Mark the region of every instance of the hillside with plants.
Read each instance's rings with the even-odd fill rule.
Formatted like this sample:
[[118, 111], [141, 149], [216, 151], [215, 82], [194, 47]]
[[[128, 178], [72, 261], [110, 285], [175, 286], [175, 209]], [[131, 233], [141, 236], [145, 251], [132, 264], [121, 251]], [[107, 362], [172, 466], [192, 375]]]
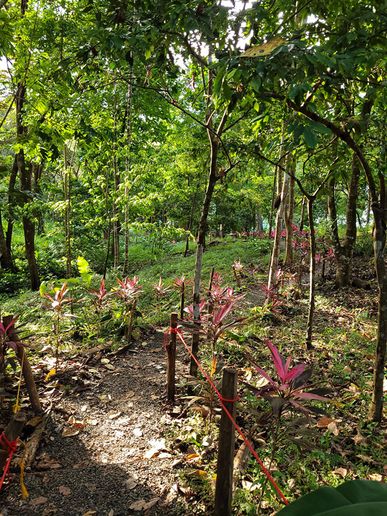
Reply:
[[53, 0], [49, 2], [0, 0], [0, 513], [6, 515], [68, 515], [189, 514], [244, 515], [383, 514], [387, 512], [384, 402], [387, 325], [386, 227], [387, 212], [385, 55], [386, 11], [383, 1], [207, 1]]

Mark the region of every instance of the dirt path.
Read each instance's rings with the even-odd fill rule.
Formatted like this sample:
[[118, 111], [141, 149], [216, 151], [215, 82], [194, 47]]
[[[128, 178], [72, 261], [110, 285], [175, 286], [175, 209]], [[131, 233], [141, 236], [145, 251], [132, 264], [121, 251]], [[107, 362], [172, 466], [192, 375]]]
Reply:
[[[59, 401], [53, 400], [52, 417], [32, 471], [26, 473], [26, 484], [31, 497], [26, 501], [22, 501], [16, 474], [8, 488], [4, 488], [0, 495], [0, 516], [33, 515], [104, 515], [113, 516], [134, 514], [169, 515], [188, 514], [183, 504], [178, 498], [176, 483], [177, 472], [173, 466], [176, 456], [164, 446], [163, 435], [172, 419], [164, 399], [165, 385], [165, 356], [159, 339], [152, 338], [145, 342], [137, 344], [134, 349], [124, 355], [102, 360], [81, 370], [75, 361], [70, 368], [70, 379], [77, 380], [77, 387]], [[79, 386], [79, 377], [84, 378]]]

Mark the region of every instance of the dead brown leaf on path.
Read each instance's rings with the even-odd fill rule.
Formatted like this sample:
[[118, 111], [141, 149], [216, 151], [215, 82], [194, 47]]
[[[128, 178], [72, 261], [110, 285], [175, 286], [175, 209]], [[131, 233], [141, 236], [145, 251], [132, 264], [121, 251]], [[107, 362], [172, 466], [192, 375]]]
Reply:
[[336, 468], [333, 472], [333, 474], [340, 476], [343, 478], [345, 478], [348, 474], [348, 470], [346, 468], [338, 467], [340, 468]]
[[329, 424], [330, 424], [335, 421], [333, 419], [326, 416], [324, 416], [320, 419], [319, 419], [316, 425], [319, 428], [327, 428]]
[[35, 507], [41, 505], [45, 504], [48, 502], [48, 498], [42, 496], [38, 496], [40, 497], [34, 498], [34, 499], [30, 501], [30, 505]]
[[66, 486], [62, 485], [58, 487], [58, 491], [64, 496], [69, 496], [71, 493], [71, 489]]
[[159, 501], [159, 497], [155, 497], [148, 501], [141, 499], [133, 503], [129, 506], [129, 509], [136, 511], [144, 511], [148, 510], [154, 506]]
[[328, 424], [327, 429], [330, 432], [334, 435], [337, 436], [339, 435], [339, 430], [335, 421], [332, 421], [332, 422]]
[[36, 465], [36, 469], [39, 470], [53, 470], [62, 468], [62, 465], [55, 459], [51, 457], [46, 453], [42, 453], [40, 456]]

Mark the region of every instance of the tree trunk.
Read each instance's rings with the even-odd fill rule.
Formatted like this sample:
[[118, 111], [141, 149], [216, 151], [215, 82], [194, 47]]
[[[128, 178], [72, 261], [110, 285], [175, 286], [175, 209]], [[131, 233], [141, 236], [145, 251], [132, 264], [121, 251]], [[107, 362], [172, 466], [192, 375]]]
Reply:
[[[43, 164], [42, 163], [38, 164], [33, 164], [32, 172], [33, 184], [33, 193], [39, 196], [41, 193], [40, 182], [42, 174], [43, 168]], [[43, 213], [40, 208], [37, 214], [38, 221], [37, 222], [37, 231], [38, 235], [44, 235], [44, 222]]]
[[63, 186], [64, 194], [65, 210], [64, 215], [65, 237], [66, 261], [66, 277], [69, 278], [72, 276], [72, 263], [71, 240], [71, 190], [70, 186], [71, 176], [71, 165], [68, 161], [67, 151], [66, 144], [64, 146], [64, 175]]
[[278, 266], [280, 251], [281, 236], [283, 216], [288, 192], [289, 179], [289, 175], [284, 171], [284, 177], [281, 183], [282, 185], [282, 189], [280, 197], [280, 204], [277, 211], [276, 218], [275, 229], [275, 233], [272, 250], [268, 281], [268, 289], [272, 288], [274, 284], [274, 280], [275, 276]]
[[378, 296], [378, 319], [377, 342], [374, 371], [373, 392], [370, 410], [370, 418], [374, 421], [381, 422], [383, 414], [383, 390], [386, 352], [387, 332], [387, 278], [384, 254], [385, 252], [386, 241], [387, 205], [386, 200], [387, 194], [384, 176], [381, 173], [379, 177], [380, 185], [380, 204], [372, 203], [374, 218], [374, 246], [375, 266], [379, 291]]
[[116, 268], [120, 265], [120, 231], [119, 212], [117, 204], [117, 200], [118, 192], [120, 184], [120, 177], [118, 167], [117, 158], [118, 157], [114, 156], [113, 164], [114, 174], [114, 188], [113, 209], [112, 232], [112, 241], [113, 263], [113, 267]]
[[289, 158], [289, 166], [291, 169], [291, 175], [289, 181], [289, 193], [287, 205], [285, 211], [286, 238], [285, 265], [291, 267], [293, 262], [293, 229], [294, 207], [295, 183], [295, 179], [294, 179], [296, 171], [295, 161], [294, 158]]
[[[25, 244], [25, 250], [30, 276], [30, 282], [32, 290], [38, 290], [40, 283], [38, 269], [35, 254], [35, 226], [30, 208], [32, 188], [32, 174], [31, 167], [27, 167], [25, 161], [25, 156], [23, 146], [16, 154], [17, 169], [19, 174], [22, 193], [23, 220], [23, 225]], [[16, 95], [16, 122], [17, 142], [22, 146], [28, 132], [27, 126], [24, 123], [24, 108], [26, 97], [26, 86], [24, 80], [18, 83]], [[21, 0], [20, 8], [21, 17], [24, 17], [28, 6], [28, 0]]]
[[125, 201], [124, 214], [124, 264], [123, 268], [125, 276], [127, 274], [129, 265], [129, 191], [128, 186], [130, 167], [130, 154], [132, 139], [132, 117], [133, 95], [133, 91], [132, 82], [134, 81], [133, 72], [133, 57], [130, 53], [130, 64], [129, 79], [126, 102], [126, 125], [125, 129], [126, 135], [126, 144], [125, 167], [125, 180], [124, 197]]
[[17, 159], [16, 155], [15, 155], [9, 181], [8, 190], [8, 216], [7, 220], [6, 243], [8, 251], [12, 256], [12, 243], [13, 229], [15, 217], [14, 209], [15, 209], [17, 202], [16, 194], [15, 190], [17, 177], [18, 172]]
[[[202, 210], [199, 222], [197, 237], [197, 243], [195, 267], [194, 278], [193, 301], [194, 321], [199, 321], [200, 317], [199, 307], [200, 299], [201, 274], [202, 270], [202, 260], [205, 244], [205, 240], [207, 229], [207, 222], [209, 210], [217, 178], [217, 163], [219, 147], [218, 139], [208, 130], [211, 150], [210, 166], [207, 187], [203, 203]], [[192, 352], [196, 355], [199, 343], [199, 334], [197, 330], [193, 333], [192, 346]], [[196, 375], [197, 371], [197, 365], [191, 360], [190, 374]]]
[[300, 222], [299, 227], [300, 231], [302, 231], [304, 227], [305, 219], [305, 210], [306, 202], [305, 195], [302, 200], [301, 214], [300, 218]]
[[315, 198], [311, 196], [308, 200], [308, 209], [309, 231], [310, 258], [309, 275], [309, 306], [306, 341], [306, 346], [308, 350], [313, 348], [312, 342], [313, 322], [315, 306], [315, 281], [316, 259], [316, 243], [314, 223], [313, 212], [313, 205]]
[[13, 264], [12, 257], [6, 244], [6, 239], [3, 228], [2, 223], [2, 219], [1, 210], [0, 212], [0, 265], [2, 269], [9, 270], [14, 270], [14, 266]]
[[360, 164], [356, 154], [353, 154], [352, 161], [352, 170], [349, 189], [346, 218], [346, 235], [343, 243], [341, 244], [339, 237], [337, 219], [337, 214], [335, 198], [335, 183], [333, 178], [329, 181], [328, 190], [328, 212], [331, 222], [331, 229], [335, 253], [336, 267], [336, 287], [341, 288], [351, 285], [351, 272], [353, 256], [353, 252], [356, 241], [357, 231], [357, 210], [356, 212], [358, 193], [358, 187], [360, 175]]
[[31, 175], [29, 170], [27, 169], [25, 161], [24, 151], [22, 148], [17, 155], [17, 160], [20, 177], [21, 189], [23, 192], [23, 202], [24, 214], [22, 219], [23, 225], [25, 244], [25, 251], [29, 270], [31, 290], [36, 290], [39, 288], [40, 282], [37, 264], [35, 254], [35, 225], [32, 218], [32, 214], [28, 212], [31, 199], [30, 197], [31, 193]]

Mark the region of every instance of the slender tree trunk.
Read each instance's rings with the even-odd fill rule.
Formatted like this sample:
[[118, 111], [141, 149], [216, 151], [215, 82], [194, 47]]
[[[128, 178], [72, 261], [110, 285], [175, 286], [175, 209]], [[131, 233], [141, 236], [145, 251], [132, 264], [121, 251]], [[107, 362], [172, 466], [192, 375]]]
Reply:
[[132, 83], [134, 78], [133, 75], [133, 56], [130, 54], [130, 65], [129, 80], [127, 92], [126, 119], [126, 145], [125, 168], [125, 181], [124, 196], [125, 200], [124, 215], [124, 267], [123, 265], [124, 274], [127, 274], [129, 263], [129, 239], [130, 241], [129, 232], [129, 191], [128, 186], [130, 167], [130, 155], [132, 139], [132, 117], [133, 95], [133, 88]]
[[289, 161], [289, 165], [291, 169], [291, 175], [289, 181], [289, 192], [287, 206], [285, 210], [286, 239], [285, 264], [291, 268], [293, 261], [293, 229], [294, 207], [295, 183], [295, 179], [294, 179], [296, 171], [295, 161], [293, 157]]
[[[38, 164], [34, 164], [32, 172], [33, 182], [33, 191], [35, 195], [39, 196], [41, 193], [41, 189], [40, 184], [43, 168], [43, 164], [42, 163]], [[44, 222], [43, 213], [40, 208], [37, 214], [38, 221], [37, 230], [38, 235], [44, 235]]]
[[313, 348], [312, 342], [313, 324], [315, 305], [315, 281], [316, 259], [316, 243], [314, 221], [313, 206], [315, 198], [311, 196], [308, 200], [308, 209], [309, 231], [310, 258], [309, 273], [309, 307], [307, 327], [306, 344], [307, 349], [309, 350]]
[[[22, 216], [25, 244], [25, 249], [28, 265], [30, 277], [30, 282], [32, 290], [38, 290], [40, 282], [37, 264], [35, 254], [35, 225], [30, 210], [32, 187], [32, 176], [31, 167], [26, 166], [24, 150], [22, 146], [28, 132], [27, 126], [24, 123], [24, 109], [26, 97], [26, 86], [24, 81], [18, 83], [16, 98], [16, 123], [17, 141], [21, 146], [16, 155], [17, 168], [19, 175], [22, 194], [23, 218]], [[21, 0], [20, 9], [21, 17], [24, 17], [28, 6], [28, 0]]]
[[275, 203], [277, 196], [277, 184], [278, 176], [280, 173], [279, 167], [275, 167], [273, 182], [272, 189], [272, 195], [270, 211], [269, 220], [269, 225], [268, 234], [269, 238], [270, 238], [273, 228], [274, 217]]
[[380, 191], [380, 201], [378, 204], [374, 202], [372, 204], [374, 219], [374, 246], [375, 266], [379, 291], [378, 296], [378, 316], [377, 345], [375, 357], [374, 375], [372, 400], [370, 410], [370, 418], [374, 421], [381, 422], [383, 415], [383, 393], [386, 354], [387, 332], [387, 278], [385, 260], [386, 233], [387, 215], [387, 195], [385, 179], [382, 173], [379, 175]]
[[369, 226], [370, 222], [371, 214], [371, 197], [369, 189], [368, 190], [367, 199], [367, 203], [366, 220], [366, 226]]
[[15, 155], [11, 172], [9, 181], [8, 192], [8, 216], [7, 220], [6, 243], [9, 254], [12, 256], [12, 243], [13, 229], [15, 217], [15, 208], [17, 203], [16, 192], [16, 183], [18, 171], [17, 160], [17, 156]]
[[[39, 274], [35, 254], [35, 224], [29, 211], [29, 206], [31, 202], [31, 170], [26, 166], [25, 159], [24, 150], [20, 149], [17, 154], [17, 162], [23, 199], [23, 209], [24, 213], [22, 217], [25, 243], [25, 250], [30, 276], [30, 282], [32, 290], [38, 290], [40, 283]], [[25, 87], [19, 84], [18, 95], [16, 103], [17, 107], [17, 116], [18, 136], [23, 137], [25, 134], [25, 129], [22, 125], [22, 110], [25, 98]]]
[[306, 200], [304, 195], [302, 202], [301, 212], [299, 228], [300, 228], [300, 231], [302, 231], [304, 227], [305, 219], [305, 212]]
[[117, 204], [117, 200], [118, 192], [120, 184], [120, 177], [118, 169], [117, 157], [114, 156], [113, 164], [114, 174], [114, 187], [113, 210], [112, 233], [113, 268], [117, 268], [120, 263], [120, 231], [119, 212]]
[[14, 268], [13, 264], [12, 257], [6, 244], [6, 240], [3, 228], [2, 221], [2, 215], [0, 210], [0, 265], [2, 269], [9, 270], [13, 270]]
[[280, 251], [282, 224], [287, 195], [288, 195], [289, 175], [284, 171], [284, 177], [282, 181], [281, 180], [282, 188], [280, 198], [280, 204], [277, 211], [276, 218], [275, 229], [275, 233], [272, 250], [268, 281], [268, 289], [272, 288], [274, 284], [274, 280], [275, 276], [278, 266]]
[[346, 235], [343, 243], [341, 244], [339, 236], [337, 220], [337, 214], [335, 196], [335, 182], [332, 177], [328, 184], [328, 212], [331, 223], [331, 230], [335, 253], [336, 267], [336, 286], [339, 288], [351, 285], [351, 272], [353, 256], [353, 252], [356, 241], [357, 229], [357, 214], [356, 210], [358, 194], [358, 187], [360, 175], [360, 164], [357, 156], [353, 153], [352, 164], [352, 172], [350, 181], [346, 217]]
[[[197, 234], [197, 243], [195, 267], [194, 279], [193, 300], [194, 321], [199, 321], [200, 317], [199, 307], [200, 299], [201, 276], [202, 268], [202, 261], [206, 238], [208, 214], [217, 179], [217, 164], [219, 145], [213, 134], [209, 130], [209, 136], [211, 151], [210, 166], [207, 187], [203, 203]], [[199, 345], [199, 334], [196, 330], [193, 335], [192, 344], [192, 351], [196, 356]], [[191, 361], [190, 373], [196, 377], [197, 372], [197, 367], [195, 363]]]
[[71, 238], [71, 190], [70, 186], [71, 178], [71, 166], [68, 162], [66, 143], [64, 146], [64, 167], [63, 186], [64, 194], [65, 210], [64, 215], [65, 237], [66, 261], [66, 277], [69, 278], [72, 276], [72, 261]]

